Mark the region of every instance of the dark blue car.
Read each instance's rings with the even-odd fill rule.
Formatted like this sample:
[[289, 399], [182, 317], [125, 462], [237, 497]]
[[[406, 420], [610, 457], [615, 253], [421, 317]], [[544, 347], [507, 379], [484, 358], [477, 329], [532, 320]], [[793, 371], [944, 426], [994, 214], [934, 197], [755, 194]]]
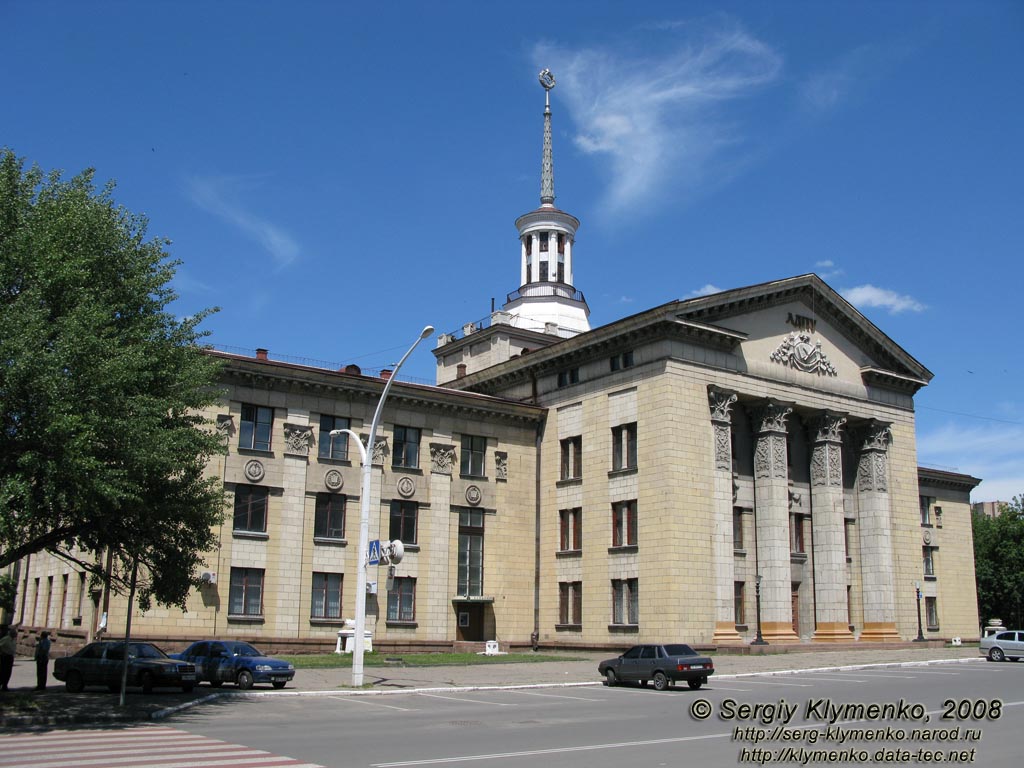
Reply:
[[181, 653], [173, 654], [173, 658], [189, 661], [195, 666], [198, 679], [208, 681], [212, 687], [220, 687], [226, 682], [233, 683], [242, 689], [249, 689], [256, 683], [269, 683], [279, 690], [294, 678], [295, 670], [292, 663], [266, 656], [247, 642], [227, 640], [209, 640], [194, 643]]

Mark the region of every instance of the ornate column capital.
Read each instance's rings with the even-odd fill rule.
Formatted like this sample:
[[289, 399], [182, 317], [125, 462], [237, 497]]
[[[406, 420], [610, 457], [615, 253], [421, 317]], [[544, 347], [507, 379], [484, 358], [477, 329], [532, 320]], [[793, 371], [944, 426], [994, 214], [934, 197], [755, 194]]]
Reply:
[[891, 425], [888, 423], [872, 419], [860, 428], [857, 433], [857, 437], [862, 444], [862, 452], [874, 451], [887, 452], [892, 440]]
[[732, 407], [737, 401], [738, 397], [736, 393], [721, 389], [714, 386], [708, 386], [708, 392], [709, 406], [711, 414], [711, 421], [720, 423], [731, 424], [731, 411]]
[[858, 436], [862, 444], [857, 473], [858, 490], [862, 492], [888, 492], [888, 449], [892, 439], [890, 424], [872, 419], [859, 431]]
[[769, 399], [759, 406], [755, 407], [751, 410], [751, 417], [753, 421], [754, 432], [759, 434], [772, 433], [787, 433], [786, 420], [793, 411], [791, 406]]
[[811, 443], [841, 443], [841, 430], [847, 421], [846, 415], [835, 412], [825, 411], [812, 417], [810, 433]]

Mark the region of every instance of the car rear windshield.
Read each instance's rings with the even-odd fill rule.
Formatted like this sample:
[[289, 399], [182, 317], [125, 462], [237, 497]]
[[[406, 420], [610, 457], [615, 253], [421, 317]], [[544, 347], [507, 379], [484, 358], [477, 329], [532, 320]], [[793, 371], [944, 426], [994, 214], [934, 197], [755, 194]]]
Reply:
[[695, 651], [689, 646], [685, 644], [673, 644], [664, 646], [666, 653], [670, 656], [687, 656], [696, 655]]

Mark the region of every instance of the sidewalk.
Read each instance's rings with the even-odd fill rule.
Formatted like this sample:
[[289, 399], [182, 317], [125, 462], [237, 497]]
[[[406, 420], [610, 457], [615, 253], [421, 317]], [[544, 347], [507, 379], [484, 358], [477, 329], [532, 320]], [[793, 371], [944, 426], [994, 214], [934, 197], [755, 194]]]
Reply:
[[[35, 692], [35, 665], [31, 659], [17, 658], [9, 692], [0, 696], [0, 725], [6, 728], [79, 724], [101, 724], [160, 719], [182, 709], [216, 699], [333, 694], [382, 694], [422, 689], [533, 685], [602, 684], [596, 665], [610, 653], [566, 653], [566, 658], [585, 660], [422, 667], [411, 667], [395, 661], [392, 665], [364, 667], [364, 689], [351, 690], [351, 669], [298, 669], [294, 680], [280, 692], [263, 685], [244, 693], [229, 686], [216, 690], [203, 683], [188, 695], [177, 689], [159, 689], [151, 694], [143, 694], [137, 689], [129, 689], [125, 707], [118, 707], [119, 696], [94, 687], [80, 694], [67, 693], [63, 684], [50, 677], [47, 690]], [[846, 649], [758, 655], [713, 655], [716, 671], [709, 684], [713, 687], [715, 679], [743, 674], [784, 673], [801, 670], [854, 666], [935, 662], [952, 663], [983, 661], [976, 647], [942, 648], [915, 648], [908, 644], [904, 649]]]

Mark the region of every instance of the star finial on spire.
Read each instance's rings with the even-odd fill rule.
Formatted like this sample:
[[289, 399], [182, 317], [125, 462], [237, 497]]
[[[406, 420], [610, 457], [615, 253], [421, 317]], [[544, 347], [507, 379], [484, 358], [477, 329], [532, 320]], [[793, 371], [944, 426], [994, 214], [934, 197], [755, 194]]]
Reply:
[[553, 155], [552, 148], [551, 127], [550, 92], [555, 85], [555, 78], [549, 69], [545, 68], [539, 74], [539, 82], [545, 90], [545, 102], [544, 123], [541, 192], [541, 205], [553, 207], [555, 197], [554, 188]]

